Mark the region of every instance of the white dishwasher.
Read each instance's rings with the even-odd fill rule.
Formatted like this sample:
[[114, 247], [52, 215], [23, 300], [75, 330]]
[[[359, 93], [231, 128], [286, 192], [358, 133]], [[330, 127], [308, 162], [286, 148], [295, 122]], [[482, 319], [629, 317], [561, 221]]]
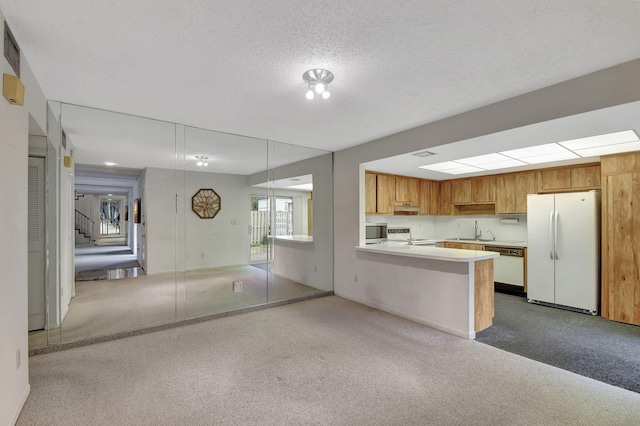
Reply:
[[497, 246], [491, 246], [487, 245], [484, 250], [500, 253], [500, 257], [494, 259], [494, 281], [501, 284], [522, 287], [520, 291], [524, 292], [524, 248]]

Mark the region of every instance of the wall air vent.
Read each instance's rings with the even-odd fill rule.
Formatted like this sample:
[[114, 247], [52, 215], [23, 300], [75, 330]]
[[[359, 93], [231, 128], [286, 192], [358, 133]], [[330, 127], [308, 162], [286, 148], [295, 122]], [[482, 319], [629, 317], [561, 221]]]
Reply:
[[12, 67], [17, 77], [20, 77], [20, 49], [5, 20], [4, 25], [4, 55], [5, 57]]
[[431, 156], [436, 155], [436, 153], [425, 150], [426, 151], [422, 151], [410, 154], [422, 158]]

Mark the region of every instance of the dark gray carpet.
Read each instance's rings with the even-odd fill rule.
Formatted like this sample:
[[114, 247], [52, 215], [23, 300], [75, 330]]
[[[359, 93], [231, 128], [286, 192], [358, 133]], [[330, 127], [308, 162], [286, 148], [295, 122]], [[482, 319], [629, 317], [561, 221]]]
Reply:
[[492, 327], [477, 334], [476, 340], [482, 343], [616, 386], [640, 393], [640, 327], [606, 320], [599, 316], [595, 316], [549, 307], [531, 304], [524, 298], [500, 293], [495, 294], [495, 315]]

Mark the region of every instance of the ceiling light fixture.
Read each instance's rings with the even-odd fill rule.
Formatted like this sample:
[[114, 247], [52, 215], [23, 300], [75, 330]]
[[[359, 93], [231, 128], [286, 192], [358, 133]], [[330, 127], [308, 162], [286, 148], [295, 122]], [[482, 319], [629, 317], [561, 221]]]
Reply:
[[625, 152], [640, 151], [640, 139], [634, 129], [618, 132], [559, 142], [533, 146], [472, 157], [421, 166], [417, 166], [424, 169], [449, 174], [461, 174], [482, 171], [495, 170], [537, 164], [582, 158], [586, 158]]
[[210, 157], [198, 155], [194, 157], [198, 160], [196, 164], [198, 166], [208, 166], [208, 158]]
[[310, 100], [314, 99], [316, 94], [321, 95], [323, 99], [327, 99], [331, 96], [327, 85], [333, 81], [334, 77], [333, 73], [324, 69], [312, 69], [307, 71], [303, 75], [303, 80], [308, 84], [308, 90], [306, 93], [306, 98]]
[[105, 162], [103, 163], [107, 166], [116, 166], [117, 164], [118, 163], [110, 162]]

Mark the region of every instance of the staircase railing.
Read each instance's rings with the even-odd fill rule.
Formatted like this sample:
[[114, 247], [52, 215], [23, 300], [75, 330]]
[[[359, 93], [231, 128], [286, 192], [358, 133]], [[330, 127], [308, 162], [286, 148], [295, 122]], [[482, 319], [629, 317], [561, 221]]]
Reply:
[[93, 239], [92, 237], [94, 226], [94, 221], [82, 213], [75, 209], [75, 229], [82, 233], [91, 240]]

